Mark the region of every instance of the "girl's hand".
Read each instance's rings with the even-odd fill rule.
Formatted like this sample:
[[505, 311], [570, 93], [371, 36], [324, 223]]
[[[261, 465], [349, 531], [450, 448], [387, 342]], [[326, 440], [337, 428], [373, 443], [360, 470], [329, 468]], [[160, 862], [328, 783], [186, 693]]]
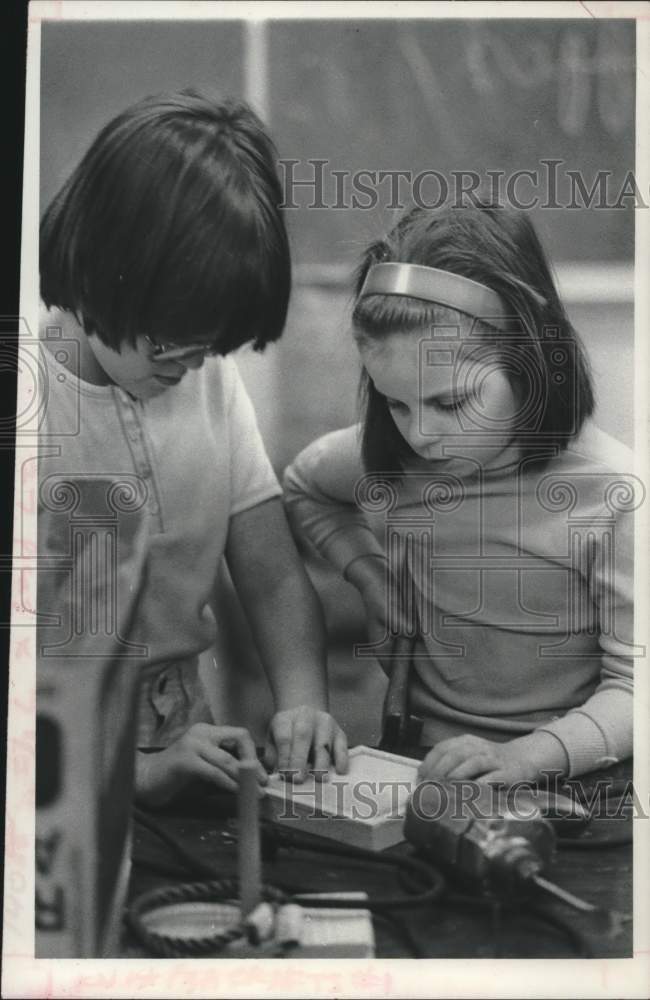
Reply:
[[[290, 777], [298, 783], [304, 780], [307, 770], [326, 771], [333, 764], [337, 773], [346, 773], [348, 769], [348, 749], [346, 736], [330, 714], [303, 704], [299, 707], [277, 712], [271, 720], [265, 751], [265, 762], [271, 770], [297, 772]], [[307, 765], [311, 750], [313, 765]]]
[[[191, 779], [200, 778], [226, 791], [235, 792], [237, 788], [238, 760], [257, 761], [254, 742], [246, 729], [201, 723], [197, 723], [166, 749], [155, 753], [136, 753], [135, 796], [144, 805], [157, 806], [167, 804]], [[258, 768], [260, 785], [266, 784], [268, 777], [260, 762]]]
[[481, 782], [499, 782], [509, 785], [521, 780], [532, 780], [535, 776], [534, 769], [514, 741], [498, 743], [468, 734], [440, 741], [425, 757], [418, 770], [418, 780], [476, 779]]

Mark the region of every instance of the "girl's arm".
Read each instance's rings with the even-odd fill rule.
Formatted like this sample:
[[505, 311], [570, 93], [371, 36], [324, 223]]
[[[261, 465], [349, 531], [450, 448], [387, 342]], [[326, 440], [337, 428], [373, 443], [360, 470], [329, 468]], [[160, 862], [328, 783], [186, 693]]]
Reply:
[[304, 449], [287, 469], [284, 478], [285, 508], [295, 537], [308, 542], [348, 580], [364, 593], [375, 585], [384, 584], [387, 562], [384, 551], [363, 513], [355, 504], [355, 486], [364, 473], [360, 452], [360, 429], [357, 425], [322, 436]]
[[328, 712], [325, 633], [321, 607], [290, 534], [280, 499], [274, 498], [231, 516], [226, 550], [227, 563], [270, 683], [277, 711], [271, 722], [267, 756], [270, 765], [285, 770], [295, 770], [299, 781], [307, 766], [308, 753], [312, 750], [314, 770], [326, 770], [332, 761], [340, 773], [347, 769], [347, 744], [344, 734]]
[[[634, 516], [632, 512], [620, 513], [613, 524], [610, 510], [602, 513], [606, 529], [597, 540], [588, 578], [589, 596], [596, 610], [599, 626], [599, 642], [602, 653], [600, 683], [591, 697], [580, 707], [570, 710], [565, 716], [542, 727], [544, 734], [553, 736], [560, 741], [568, 759], [570, 775], [576, 776], [631, 756], [633, 748], [633, 657], [639, 655], [639, 649], [634, 650]], [[536, 734], [530, 734], [531, 745]], [[598, 529], [593, 533], [598, 537]]]
[[361, 428], [357, 425], [325, 435], [301, 451], [284, 475], [285, 507], [295, 537], [309, 543], [360, 592], [364, 603], [368, 643], [374, 647], [374, 654], [384, 670], [390, 675], [392, 664], [392, 637], [400, 628], [399, 587], [385, 550], [363, 511], [356, 505], [355, 488], [365, 473], [361, 457]]
[[[589, 596], [595, 607], [600, 627], [599, 641], [602, 652], [600, 681], [594, 693], [581, 705], [568, 711], [565, 715], [541, 726], [530, 734], [500, 744], [478, 737], [466, 735], [442, 741], [426, 757], [420, 769], [421, 779], [462, 778], [478, 777], [483, 781], [500, 781], [535, 780], [545, 772], [556, 771], [575, 777], [629, 758], [633, 750], [633, 660], [642, 650], [633, 646], [633, 558], [634, 526], [633, 513], [623, 513], [616, 520], [613, 534], [602, 534], [592, 558], [588, 580]], [[603, 521], [611, 527], [611, 514], [604, 512]], [[608, 552], [610, 536], [614, 539], [611, 561]]]

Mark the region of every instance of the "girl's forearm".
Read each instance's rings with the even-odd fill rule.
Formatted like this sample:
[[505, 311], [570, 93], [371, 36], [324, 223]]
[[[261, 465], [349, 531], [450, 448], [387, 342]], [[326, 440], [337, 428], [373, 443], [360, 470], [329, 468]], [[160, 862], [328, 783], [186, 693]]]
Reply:
[[300, 566], [276, 583], [272, 590], [266, 593], [263, 603], [257, 600], [243, 601], [248, 620], [270, 684], [277, 711], [305, 704], [326, 711], [328, 706], [325, 628], [323, 614], [318, 598], [306, 573]]
[[328, 501], [289, 489], [285, 477], [285, 510], [295, 538], [309, 542], [318, 553], [343, 575], [347, 574], [347, 567], [360, 556], [372, 555], [383, 556], [381, 547], [362, 514], [352, 505]]
[[231, 520], [227, 549], [227, 560], [231, 575], [272, 689], [276, 705], [279, 710], [306, 704], [323, 710], [327, 704], [326, 651], [324, 619], [320, 603], [291, 537], [280, 501], [272, 500], [235, 516]]

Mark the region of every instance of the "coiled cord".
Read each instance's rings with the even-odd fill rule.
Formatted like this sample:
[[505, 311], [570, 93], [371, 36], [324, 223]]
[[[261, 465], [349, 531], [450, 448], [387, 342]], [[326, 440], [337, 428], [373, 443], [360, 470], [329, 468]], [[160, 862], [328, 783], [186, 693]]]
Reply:
[[[153, 954], [167, 958], [207, 956], [222, 950], [236, 941], [246, 939], [248, 932], [245, 922], [240, 920], [211, 935], [200, 937], [181, 937], [162, 934], [148, 928], [143, 918], [145, 914], [160, 907], [177, 903], [206, 902], [237, 902], [239, 895], [238, 880], [232, 878], [189, 883], [157, 889], [140, 895], [131, 906], [127, 915], [129, 925], [140, 942]], [[263, 886], [261, 894], [263, 901], [279, 904], [287, 901], [285, 894], [271, 886]]]

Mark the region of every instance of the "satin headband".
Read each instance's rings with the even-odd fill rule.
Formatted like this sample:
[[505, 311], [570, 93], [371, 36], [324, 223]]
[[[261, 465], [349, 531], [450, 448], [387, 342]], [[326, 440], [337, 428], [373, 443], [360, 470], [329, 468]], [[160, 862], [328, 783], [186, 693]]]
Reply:
[[426, 266], [404, 263], [385, 262], [372, 265], [368, 271], [358, 298], [375, 294], [406, 296], [440, 304], [475, 317], [501, 329], [506, 329], [516, 321], [499, 295], [488, 287], [458, 274]]

